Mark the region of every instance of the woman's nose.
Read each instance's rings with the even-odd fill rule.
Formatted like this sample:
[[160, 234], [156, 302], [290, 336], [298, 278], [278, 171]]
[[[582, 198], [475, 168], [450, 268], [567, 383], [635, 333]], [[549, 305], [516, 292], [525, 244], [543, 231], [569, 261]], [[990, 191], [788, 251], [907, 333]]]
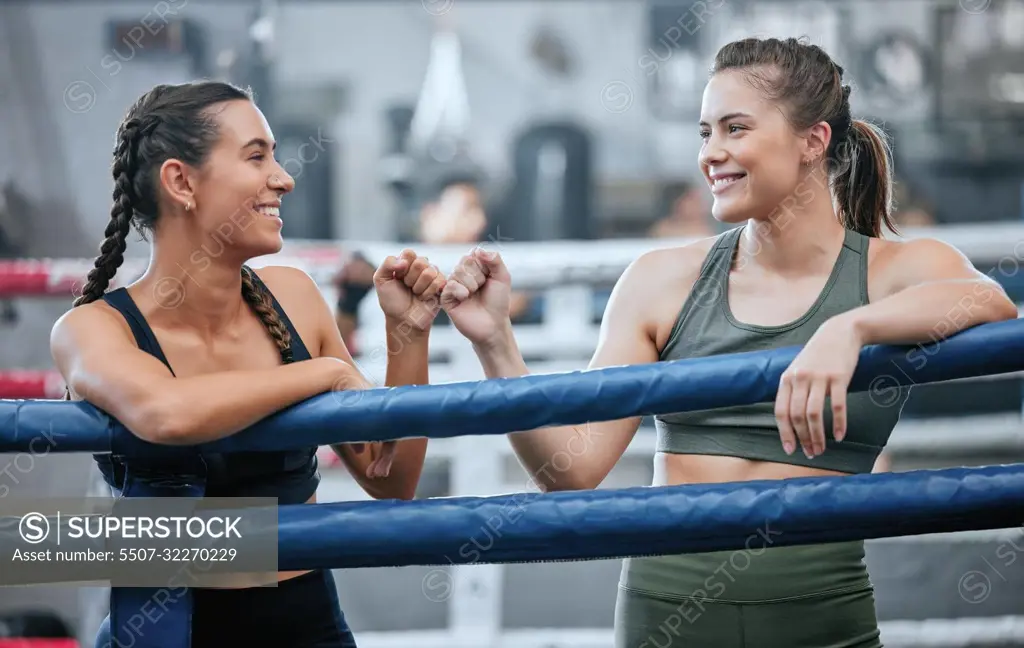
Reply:
[[269, 186], [276, 190], [281, 190], [285, 192], [290, 192], [294, 189], [295, 183], [294, 179], [286, 172], [282, 169], [270, 177]]
[[702, 167], [706, 167], [710, 166], [719, 165], [726, 159], [727, 155], [723, 148], [719, 145], [715, 137], [711, 136], [706, 140], [699, 153], [699, 162]]

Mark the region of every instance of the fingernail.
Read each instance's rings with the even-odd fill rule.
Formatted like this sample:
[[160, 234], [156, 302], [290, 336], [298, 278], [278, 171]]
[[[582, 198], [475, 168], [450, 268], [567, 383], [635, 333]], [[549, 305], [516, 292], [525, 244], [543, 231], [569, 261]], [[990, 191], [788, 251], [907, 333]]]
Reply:
[[791, 455], [795, 449], [793, 443], [788, 441], [783, 444], [784, 451], [787, 455]]
[[814, 458], [814, 454], [810, 451], [806, 449], [804, 451], [805, 456], [809, 459], [813, 459]]

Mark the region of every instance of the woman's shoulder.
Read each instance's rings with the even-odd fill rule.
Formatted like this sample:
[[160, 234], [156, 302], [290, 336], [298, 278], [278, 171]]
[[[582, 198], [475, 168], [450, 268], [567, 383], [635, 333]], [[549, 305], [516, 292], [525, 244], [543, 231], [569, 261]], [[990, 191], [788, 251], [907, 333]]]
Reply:
[[970, 267], [971, 263], [967, 256], [954, 246], [937, 238], [922, 237], [918, 238], [896, 239], [870, 238], [868, 261], [872, 274], [902, 274], [907, 272], [942, 273], [946, 269], [956, 267]]
[[330, 312], [330, 307], [315, 279], [303, 269], [287, 266], [266, 266], [254, 269], [257, 275], [301, 333], [305, 332], [307, 336], [322, 321], [333, 321], [333, 316]]
[[54, 335], [76, 330], [89, 331], [101, 330], [105, 332], [115, 330], [130, 334], [130, 328], [121, 313], [105, 301], [101, 299], [95, 301], [70, 308], [57, 319], [52, 329]]
[[621, 277], [615, 289], [609, 308], [614, 308], [615, 312], [631, 312], [642, 321], [642, 325], [659, 345], [664, 344], [681, 306], [685, 301], [696, 283], [706, 258], [720, 238], [716, 236], [699, 239], [679, 245], [660, 248], [648, 251], [632, 262]]
[[61, 365], [70, 357], [81, 353], [85, 350], [104, 352], [125, 345], [135, 346], [135, 339], [128, 322], [123, 315], [103, 300], [99, 300], [71, 308], [58, 318], [51, 329], [50, 336], [50, 348], [52, 357]]
[[953, 245], [936, 238], [922, 237], [918, 238], [895, 239], [870, 238], [868, 258], [868, 277], [873, 301], [892, 294], [910, 285], [927, 281], [957, 278], [965, 279], [985, 276], [976, 270], [967, 256]]
[[292, 266], [271, 265], [253, 269], [256, 274], [272, 293], [282, 302], [282, 297], [296, 296], [300, 299], [309, 299], [313, 297], [320, 297], [320, 289], [313, 277], [304, 270]]
[[623, 280], [632, 284], [638, 289], [644, 287], [661, 289], [670, 288], [688, 291], [695, 282], [708, 255], [723, 235], [718, 235], [694, 240], [681, 245], [653, 249], [643, 254], [630, 264], [623, 276]]

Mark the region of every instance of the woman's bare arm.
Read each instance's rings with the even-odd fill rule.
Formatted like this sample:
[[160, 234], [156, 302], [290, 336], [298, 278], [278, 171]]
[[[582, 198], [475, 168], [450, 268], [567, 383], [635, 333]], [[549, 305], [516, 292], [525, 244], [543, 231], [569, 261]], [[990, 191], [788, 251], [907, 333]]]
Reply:
[[[658, 362], [657, 319], [652, 305], [662, 302], [666, 296], [665, 263], [671, 263], [677, 270], [674, 280], [692, 283], [696, 279], [704, 250], [696, 248], [657, 251], [646, 254], [631, 264], [617, 282], [603, 317], [598, 345], [588, 369]], [[621, 457], [638, 430], [642, 417], [632, 417], [623, 420], [595, 422], [574, 426], [554, 426], [509, 434], [509, 440], [522, 466], [542, 491], [595, 489], [606, 477]], [[509, 326], [493, 345], [475, 348], [488, 378], [521, 376], [529, 373]], [[497, 270], [486, 281], [501, 280], [508, 276], [507, 271]], [[567, 456], [572, 461], [556, 460], [556, 455]]]
[[356, 372], [353, 366], [335, 358], [324, 358], [263, 370], [228, 371], [186, 378], [174, 377], [163, 363], [138, 348], [119, 314], [100, 301], [72, 309], [58, 320], [51, 333], [51, 352], [56, 365], [73, 395], [85, 400], [108, 413], [145, 441], [171, 445], [193, 445], [220, 439], [242, 430], [286, 407], [329, 390]]

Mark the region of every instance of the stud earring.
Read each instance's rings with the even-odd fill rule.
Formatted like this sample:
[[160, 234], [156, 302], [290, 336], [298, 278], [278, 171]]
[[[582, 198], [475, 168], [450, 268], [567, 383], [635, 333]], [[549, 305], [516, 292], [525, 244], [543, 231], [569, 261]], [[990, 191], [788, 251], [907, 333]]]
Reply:
[[191, 202], [189, 201], [187, 201], [185, 205], [185, 211], [188, 212], [191, 210]]

